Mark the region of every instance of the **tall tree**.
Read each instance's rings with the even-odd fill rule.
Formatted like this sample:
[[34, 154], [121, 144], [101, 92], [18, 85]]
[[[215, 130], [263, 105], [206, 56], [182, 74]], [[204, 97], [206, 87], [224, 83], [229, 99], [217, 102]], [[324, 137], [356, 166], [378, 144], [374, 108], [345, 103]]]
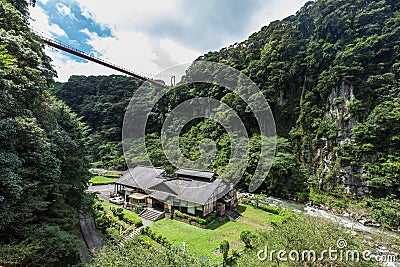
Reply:
[[[25, 19], [27, 3], [23, 1], [12, 1], [0, 0], [0, 158], [0, 230], [0, 264], [25, 266], [62, 265], [72, 264], [77, 261], [76, 253], [77, 245], [76, 227], [77, 211], [82, 202], [88, 177], [87, 136], [85, 127], [70, 110], [70, 109], [50, 95], [49, 89], [53, 82], [54, 71], [50, 65], [50, 58], [43, 53], [43, 45], [38, 37], [30, 31]], [[49, 249], [49, 242], [57, 245], [59, 249]]]

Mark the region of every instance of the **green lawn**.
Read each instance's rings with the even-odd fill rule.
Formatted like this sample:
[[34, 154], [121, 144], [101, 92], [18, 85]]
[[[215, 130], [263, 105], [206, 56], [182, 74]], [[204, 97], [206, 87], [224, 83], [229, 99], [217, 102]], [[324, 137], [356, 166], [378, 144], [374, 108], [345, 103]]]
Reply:
[[217, 222], [213, 224], [208, 228], [204, 229], [175, 220], [165, 219], [155, 222], [151, 229], [156, 233], [166, 237], [172, 244], [181, 246], [184, 241], [186, 244], [186, 248], [198, 257], [205, 256], [212, 262], [222, 263], [222, 256], [219, 256], [217, 251], [222, 240], [226, 240], [230, 243], [231, 249], [243, 250], [244, 245], [240, 239], [241, 232], [245, 230], [253, 231], [258, 230], [263, 226], [263, 228], [270, 227], [271, 222], [278, 222], [283, 220], [282, 216], [271, 214], [247, 205], [240, 204], [238, 208], [242, 215], [241, 219], [235, 222], [230, 221], [222, 223]]
[[237, 222], [213, 223], [208, 229], [204, 229], [184, 223], [179, 221], [167, 219], [163, 219], [154, 223], [155, 224], [151, 227], [152, 231], [165, 237], [173, 244], [181, 247], [184, 241], [186, 244], [186, 249], [196, 255], [197, 257], [206, 256], [212, 261], [222, 261], [222, 256], [217, 257], [214, 253], [214, 250], [217, 250], [222, 240], [227, 240], [230, 244], [232, 248], [242, 249], [244, 246], [240, 240], [240, 233], [245, 230], [254, 230], [254, 227], [249, 225]]
[[237, 211], [243, 216], [238, 220], [245, 222], [245, 221], [249, 221], [263, 226], [268, 227], [273, 223], [282, 223], [283, 220], [290, 216], [289, 213], [285, 216], [281, 216], [263, 211], [259, 209], [257, 209], [249, 205], [242, 204], [238, 204]]
[[105, 185], [114, 183], [117, 179], [118, 178], [112, 178], [101, 176], [95, 176], [91, 178], [88, 183], [90, 185]]

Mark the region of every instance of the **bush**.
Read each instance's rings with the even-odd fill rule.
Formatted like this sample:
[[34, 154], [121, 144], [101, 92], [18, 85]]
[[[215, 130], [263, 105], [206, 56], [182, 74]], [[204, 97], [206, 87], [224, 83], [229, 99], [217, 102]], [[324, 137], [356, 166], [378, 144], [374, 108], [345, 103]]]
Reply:
[[259, 206], [259, 210], [260, 209], [269, 213], [277, 215], [281, 215], [280, 214], [281, 209], [278, 208], [265, 205], [261, 205], [263, 206]]
[[143, 206], [137, 205], [135, 207], [135, 213], [140, 214], [143, 210], [145, 208], [141, 207]]
[[122, 211], [123, 213], [123, 208], [115, 207], [110, 207], [110, 209], [112, 212], [114, 216], [119, 217], [123, 216]]
[[78, 254], [79, 240], [76, 235], [62, 230], [57, 226], [45, 225], [32, 231], [29, 237], [18, 244], [4, 245], [0, 245], [0, 265], [4, 266], [74, 266], [78, 263]]
[[245, 247], [247, 248], [251, 248], [253, 247], [252, 244], [253, 234], [249, 231], [242, 231], [240, 235], [240, 239], [245, 243]]
[[376, 200], [371, 203], [371, 209], [373, 213], [373, 218], [378, 221], [394, 229], [398, 228], [400, 224], [400, 203], [396, 200], [394, 196], [392, 197], [388, 197], [384, 199], [382, 199]]
[[134, 227], [138, 227], [137, 228], [142, 226], [143, 224], [141, 219], [137, 218], [133, 218], [129, 217], [131, 218], [124, 217], [124, 221], [129, 224], [134, 225], [136, 226]]
[[185, 213], [183, 213], [178, 210], [174, 210], [174, 216], [187, 220], [190, 222], [194, 221], [195, 222], [202, 225], [206, 225], [214, 220], [216, 216], [215, 214], [211, 214], [205, 217], [206, 218], [201, 218], [197, 216], [196, 217]]
[[112, 239], [117, 240], [119, 235], [119, 231], [116, 229], [112, 227], [108, 228], [106, 228], [105, 232], [108, 237]]
[[199, 224], [206, 225], [207, 224], [207, 220], [202, 218], [199, 218], [198, 221]]
[[162, 237], [162, 244], [165, 246], [170, 245], [167, 238], [166, 237]]
[[225, 266], [226, 263], [228, 258], [229, 248], [229, 242], [227, 240], [223, 240], [220, 245], [220, 248], [219, 248], [223, 256], [223, 265]]
[[232, 249], [231, 251], [232, 255], [232, 259], [234, 259], [234, 260], [239, 258], [241, 255], [239, 251], [237, 250], [239, 249]]
[[206, 221], [207, 224], [213, 221], [214, 219], [215, 221], [216, 215], [214, 213], [210, 213], [212, 214], [207, 215], [206, 219], [207, 223]]
[[309, 194], [310, 200], [312, 200], [314, 204], [327, 204], [329, 201], [328, 197], [323, 193], [322, 193], [317, 190], [312, 188]]
[[145, 228], [149, 226], [147, 226], [140, 229], [140, 234], [143, 235], [147, 234], [147, 230], [149, 230]]

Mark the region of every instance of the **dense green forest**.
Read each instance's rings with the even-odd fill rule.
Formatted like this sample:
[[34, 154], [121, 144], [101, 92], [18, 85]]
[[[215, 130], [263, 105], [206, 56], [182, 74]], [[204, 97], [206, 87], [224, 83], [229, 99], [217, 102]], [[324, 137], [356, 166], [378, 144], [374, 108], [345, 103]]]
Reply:
[[115, 169], [122, 170], [126, 169], [125, 161], [122, 154], [121, 135], [122, 137], [122, 125], [125, 112], [134, 91], [140, 86], [142, 82], [134, 78], [115, 75], [110, 76], [92, 76], [88, 77], [82, 76], [72, 76], [67, 83], [56, 86], [55, 91], [56, 97], [62, 100], [75, 112], [84, 119], [90, 130], [90, 137], [89, 146], [92, 157], [93, 167], [100, 167], [108, 169]]
[[[259, 87], [269, 102], [275, 117], [278, 135], [276, 156], [271, 169], [259, 190], [269, 194], [302, 200], [311, 199], [314, 203], [328, 205], [337, 210], [352, 210], [364, 212], [386, 226], [397, 229], [400, 224], [400, 89], [400, 3], [396, 0], [318, 0], [306, 4], [297, 14], [264, 27], [244, 41], [202, 56], [197, 59], [228, 64], [249, 76]], [[72, 76], [66, 84], [55, 84], [54, 78], [56, 74], [43, 50], [44, 45], [28, 26], [28, 3], [24, 0], [0, 0], [0, 266], [68, 266], [79, 262], [79, 249], [82, 245], [77, 228], [78, 212], [82, 204], [90, 203], [90, 197], [84, 194], [89, 176], [89, 165], [111, 169], [126, 169], [121, 145], [121, 129], [124, 115], [131, 96], [140, 85], [140, 81], [122, 76]], [[250, 137], [250, 160], [239, 187], [247, 188], [259, 159], [259, 133], [256, 123], [246, 104], [235, 95], [219, 87], [202, 84], [192, 84], [179, 87], [165, 95], [153, 110], [146, 137], [147, 149], [154, 164], [173, 170], [162, 150], [159, 131], [167, 114], [180, 103], [194, 97], [205, 96], [220, 100], [236, 110], [243, 120]], [[205, 139], [213, 139], [217, 145], [218, 153], [210, 167], [218, 173], [222, 173], [229, 159], [231, 146], [228, 135], [220, 125], [210, 120], [192, 120], [180, 135], [182, 152], [192, 159], [198, 158], [200, 153], [198, 143]], [[311, 243], [328, 239], [334, 245], [337, 230], [331, 225], [322, 225], [319, 232], [315, 233], [317, 221], [294, 217], [282, 228], [278, 227], [269, 233], [261, 232], [253, 236], [254, 244], [261, 245], [269, 239], [288, 249], [307, 240]], [[133, 252], [140, 251], [143, 261], [164, 266], [174, 263], [178, 266], [190, 266], [190, 262], [161, 249], [146, 254], [146, 246], [132, 241], [128, 248], [120, 250], [127, 256], [134, 258]], [[99, 266], [112, 266], [121, 254], [113, 247], [105, 246], [93, 263]], [[241, 265], [256, 265], [260, 263], [245, 253], [237, 262]], [[145, 148], [137, 151], [128, 151], [136, 162], [141, 162]]]
[[255, 81], [263, 91], [273, 109], [279, 135], [290, 138], [300, 161], [310, 169], [315, 186], [326, 191], [347, 189], [355, 192], [366, 184], [378, 189], [377, 195], [395, 193], [399, 186], [399, 103], [399, 18], [399, 1], [323, 1], [309, 2], [294, 16], [272, 23], [253, 35], [247, 40], [216, 52], [211, 52], [201, 57], [201, 59], [226, 63], [242, 71]]
[[65, 266], [77, 263], [79, 259], [78, 248], [82, 247], [77, 226], [77, 211], [84, 199], [84, 191], [88, 177], [89, 159], [86, 154], [87, 140], [87, 129], [70, 110], [66, 105], [53, 97], [49, 92], [55, 73], [50, 64], [50, 58], [44, 54], [42, 41], [29, 30], [27, 23], [27, 3], [23, 1], [10, 1], [0, 0], [0, 162], [0, 265], [13, 266]]
[[[205, 54], [197, 59], [223, 63], [238, 69], [255, 81], [271, 105], [276, 122], [278, 137], [278, 151], [272, 168], [260, 190], [277, 195], [304, 199], [311, 189], [312, 195], [327, 194], [340, 198], [347, 193], [355, 195], [365, 195], [385, 201], [390, 207], [388, 217], [397, 217], [400, 176], [400, 110], [399, 103], [400, 4], [396, 1], [337, 1], [321, 0], [308, 3], [294, 15], [264, 27], [244, 41], [218, 51]], [[124, 112], [121, 103], [127, 103], [125, 97], [133, 92], [139, 83], [131, 78], [130, 88], [122, 88], [127, 78], [115, 76], [111, 77], [72, 77], [56, 94], [69, 104], [92, 128], [92, 136], [95, 161], [107, 168], [125, 168], [118, 137]], [[243, 120], [252, 138], [251, 153], [257, 152], [257, 126], [246, 105], [235, 95], [222, 88], [196, 84], [180, 86], [165, 96], [157, 107], [153, 121], [162, 126], [163, 119], [177, 104], [194, 97], [205, 96], [220, 100], [236, 110]], [[212, 138], [218, 145], [218, 154], [211, 167], [218, 172], [223, 171], [230, 151], [230, 144], [225, 131], [215, 123], [205, 120], [198, 120], [187, 126], [181, 136], [183, 152], [189, 157], [196, 158], [199, 151], [193, 145], [205, 138]], [[154, 164], [168, 168], [168, 162], [160, 147], [158, 125], [150, 129], [146, 138]], [[253, 156], [241, 184], [248, 184], [258, 160], [257, 156]], [[140, 150], [132, 153], [140, 163]], [[110, 117], [106, 115], [115, 110]], [[382, 207], [375, 207], [376, 212]]]
[[[399, 225], [400, 163], [399, 121], [400, 121], [399, 91], [400, 35], [400, 5], [398, 1], [364, 1], [360, 0], [344, 1], [323, 0], [307, 2], [297, 14], [280, 21], [276, 21], [250, 36], [247, 40], [216, 52], [211, 52], [198, 59], [226, 63], [240, 70], [251, 78], [261, 89], [272, 107], [276, 122], [278, 135], [288, 138], [301, 165], [306, 168], [308, 174], [304, 177], [311, 191], [310, 198], [329, 205], [336, 201], [317, 196], [328, 194], [342, 201], [332, 204], [341, 210], [347, 207], [346, 193], [356, 195], [363, 194], [367, 196], [365, 206], [372, 210], [375, 218], [395, 227]], [[361, 199], [354, 199], [360, 205]]]

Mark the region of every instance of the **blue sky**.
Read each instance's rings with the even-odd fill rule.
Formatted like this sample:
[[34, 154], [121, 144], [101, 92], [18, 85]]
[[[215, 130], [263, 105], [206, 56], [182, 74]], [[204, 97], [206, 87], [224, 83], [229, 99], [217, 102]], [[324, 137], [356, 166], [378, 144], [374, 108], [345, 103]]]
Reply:
[[[87, 53], [93, 54], [111, 62], [146, 75], [150, 75], [177, 64], [190, 62], [199, 56], [212, 50], [218, 50], [233, 43], [241, 41], [273, 20], [281, 19], [298, 11], [307, 0], [170, 0], [166, 1], [156, 0], [149, 1], [125, 0], [106, 1], [102, 0], [82, 0], [78, 1], [68, 0], [38, 0], [36, 7], [31, 8], [32, 26], [42, 32]], [[48, 49], [48, 53], [53, 59], [53, 64], [58, 73], [59, 81], [66, 81], [70, 75], [77, 74], [87, 75], [112, 74], [116, 72], [67, 54]]]
[[[62, 42], [70, 45], [77, 49], [96, 56], [101, 56], [92, 45], [87, 42], [91, 39], [91, 34], [96, 33], [101, 38], [112, 37], [112, 31], [110, 27], [106, 25], [102, 25], [93, 19], [90, 13], [86, 14], [85, 13], [77, 2], [65, 0], [60, 1], [52, 0], [45, 2], [38, 2], [37, 6], [41, 8], [48, 17], [48, 21], [50, 25], [58, 25], [62, 31], [49, 32], [53, 37]], [[78, 62], [86, 62], [86, 60], [70, 55], [66, 54], [67, 57]]]

